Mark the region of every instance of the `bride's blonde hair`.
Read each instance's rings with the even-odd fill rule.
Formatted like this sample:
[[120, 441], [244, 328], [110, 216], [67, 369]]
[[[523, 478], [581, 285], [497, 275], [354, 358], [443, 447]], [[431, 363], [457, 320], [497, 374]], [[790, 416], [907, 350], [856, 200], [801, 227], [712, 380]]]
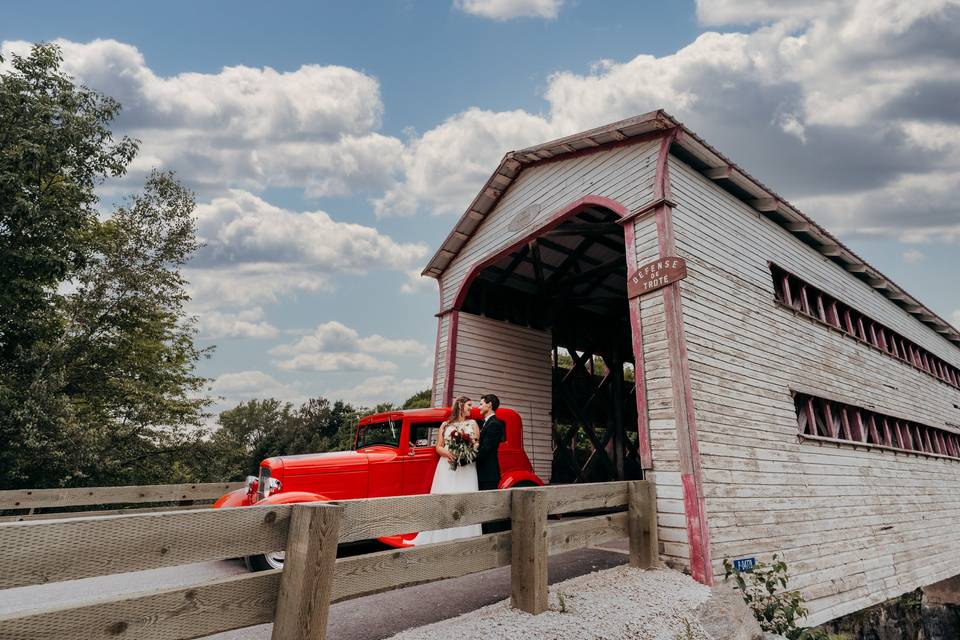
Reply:
[[468, 397], [464, 395], [457, 398], [453, 404], [450, 420], [451, 423], [465, 419], [470, 416], [463, 416], [464, 405], [472, 400]]

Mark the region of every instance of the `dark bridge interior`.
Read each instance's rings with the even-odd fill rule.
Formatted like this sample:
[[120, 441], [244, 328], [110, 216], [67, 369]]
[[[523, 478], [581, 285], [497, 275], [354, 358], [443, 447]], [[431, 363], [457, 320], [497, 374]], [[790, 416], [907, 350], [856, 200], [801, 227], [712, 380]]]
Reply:
[[615, 213], [602, 208], [588, 208], [556, 225], [481, 271], [472, 283], [460, 310], [553, 333], [553, 427], [554, 453], [551, 482], [585, 482], [641, 478], [641, 468], [637, 445], [637, 424], [632, 345], [626, 286], [627, 269], [623, 230]]

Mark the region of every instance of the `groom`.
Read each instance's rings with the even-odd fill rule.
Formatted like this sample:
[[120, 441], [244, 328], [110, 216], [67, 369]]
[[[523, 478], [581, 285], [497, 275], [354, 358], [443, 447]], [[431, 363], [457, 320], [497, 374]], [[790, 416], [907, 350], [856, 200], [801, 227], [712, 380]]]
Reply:
[[[479, 490], [498, 490], [500, 479], [500, 471], [498, 457], [498, 450], [504, 434], [504, 424], [496, 417], [495, 412], [500, 406], [500, 399], [495, 394], [486, 394], [480, 397], [479, 409], [484, 421], [480, 432], [479, 445], [476, 461]], [[483, 523], [483, 533], [490, 533], [503, 531], [507, 530], [506, 521]]]

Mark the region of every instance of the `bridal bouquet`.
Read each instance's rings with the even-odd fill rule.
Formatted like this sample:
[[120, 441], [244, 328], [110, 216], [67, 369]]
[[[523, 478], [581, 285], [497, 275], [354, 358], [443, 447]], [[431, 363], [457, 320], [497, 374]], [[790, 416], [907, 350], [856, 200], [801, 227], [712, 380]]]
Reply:
[[462, 428], [455, 428], [451, 430], [445, 444], [446, 448], [452, 453], [453, 459], [449, 461], [450, 469], [455, 470], [460, 466], [464, 466], [471, 463], [476, 460], [479, 443], [478, 441], [469, 430]]

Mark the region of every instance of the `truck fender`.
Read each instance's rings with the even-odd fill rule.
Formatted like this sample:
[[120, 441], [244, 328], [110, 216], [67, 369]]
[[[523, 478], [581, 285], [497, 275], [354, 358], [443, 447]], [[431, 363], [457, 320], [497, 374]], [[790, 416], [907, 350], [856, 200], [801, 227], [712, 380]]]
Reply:
[[230, 492], [220, 497], [212, 506], [212, 508], [249, 506], [251, 504], [248, 500], [248, 492], [246, 488], [241, 488]]
[[513, 471], [507, 473], [502, 476], [499, 485], [499, 489], [507, 489], [515, 486], [519, 483], [532, 483], [538, 486], [544, 486], [543, 481], [534, 473], [527, 471]]
[[258, 506], [260, 505], [279, 504], [287, 504], [313, 502], [329, 502], [330, 498], [317, 493], [302, 491], [279, 492], [254, 503]]

